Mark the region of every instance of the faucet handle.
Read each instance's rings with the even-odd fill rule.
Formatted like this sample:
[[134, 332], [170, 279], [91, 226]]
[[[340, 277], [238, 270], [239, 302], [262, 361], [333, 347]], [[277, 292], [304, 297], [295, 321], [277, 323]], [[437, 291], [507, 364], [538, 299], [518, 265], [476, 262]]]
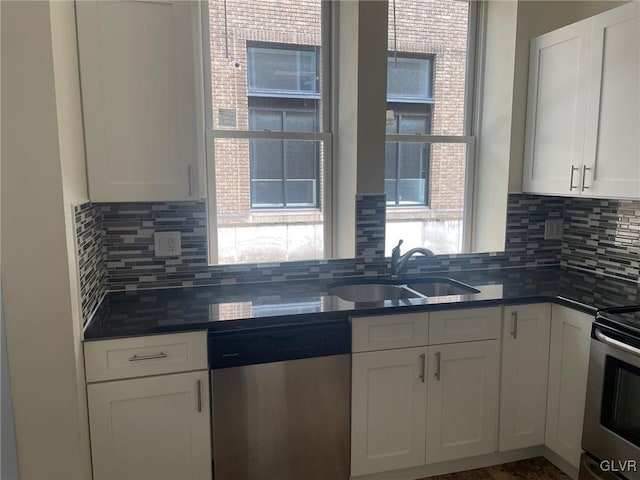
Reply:
[[403, 244], [403, 240], [401, 239], [400, 239], [396, 247], [395, 248], [399, 249], [402, 244]]

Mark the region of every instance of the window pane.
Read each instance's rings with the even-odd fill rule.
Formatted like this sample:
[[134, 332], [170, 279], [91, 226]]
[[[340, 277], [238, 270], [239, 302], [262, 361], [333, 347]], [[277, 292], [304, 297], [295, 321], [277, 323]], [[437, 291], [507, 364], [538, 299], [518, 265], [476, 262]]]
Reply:
[[256, 102], [264, 100], [261, 106], [273, 107], [268, 101], [286, 99], [313, 101], [307, 107], [316, 113], [315, 131], [321, 127], [322, 93], [322, 15], [322, 0], [278, 0], [277, 4], [270, 1], [249, 2], [245, 0], [208, 0], [211, 71], [211, 85], [207, 86], [211, 94], [211, 122], [214, 130], [246, 130], [250, 129], [247, 106], [255, 106]]
[[[433, 101], [433, 123], [430, 133], [437, 135], [464, 135], [465, 86], [467, 69], [469, 14], [470, 2], [455, 0], [440, 0], [436, 1], [398, 1], [395, 6], [397, 31], [394, 33], [393, 10], [393, 2], [389, 2], [388, 57], [388, 99], [419, 101], [427, 97]], [[398, 51], [398, 63], [396, 68], [393, 57], [393, 51]]]
[[250, 130], [269, 131], [282, 131], [283, 117], [283, 111], [253, 110], [250, 113]]
[[287, 180], [286, 185], [286, 196], [287, 204], [291, 205], [306, 206], [313, 206], [315, 203], [315, 180]]
[[292, 132], [312, 132], [316, 130], [316, 112], [287, 111], [285, 115], [285, 130]]
[[428, 128], [428, 121], [426, 116], [422, 116], [410, 115], [405, 114], [400, 117], [399, 126], [399, 134], [425, 134], [429, 133]]
[[251, 140], [251, 147], [250, 151], [251, 161], [251, 174], [252, 178], [265, 179], [283, 179], [283, 141], [275, 140]]
[[387, 91], [389, 97], [415, 97], [423, 99], [429, 99], [432, 97], [431, 90], [431, 59], [423, 58], [409, 58], [398, 56], [396, 59], [390, 56], [388, 59], [387, 82], [388, 82]]
[[[386, 221], [386, 251], [388, 256], [401, 237], [405, 244], [412, 247], [420, 246], [431, 249], [435, 254], [461, 253], [463, 244], [463, 225], [465, 196], [466, 144], [458, 143], [411, 143], [402, 142], [400, 146], [401, 155], [400, 166], [401, 177], [398, 181], [387, 179], [385, 183], [388, 203], [391, 198], [397, 198], [397, 207], [411, 207], [413, 210], [398, 208], [387, 208]], [[417, 176], [419, 165], [424, 165], [425, 173]], [[391, 182], [396, 183], [397, 192], [391, 187]], [[391, 197], [394, 193], [398, 197]]]
[[248, 46], [248, 63], [247, 67], [249, 83], [249, 90], [273, 90], [295, 92], [317, 92], [316, 54], [315, 50], [308, 51], [302, 50], [302, 47], [295, 48], [283, 47], [256, 47]]
[[285, 141], [286, 167], [286, 179], [315, 179], [317, 175], [317, 162], [318, 154], [315, 142], [307, 141]]
[[[322, 129], [323, 91], [321, 72], [326, 72], [322, 65], [324, 47], [322, 27], [329, 19], [323, 19], [322, 0], [286, 0], [249, 2], [245, 0], [207, 0], [211, 83], [207, 88], [211, 95], [211, 105], [208, 109], [207, 128], [213, 130], [213, 150], [208, 156], [209, 184], [211, 239], [217, 238], [218, 263], [275, 262], [324, 258], [323, 174], [325, 170], [323, 142], [315, 140], [295, 141], [277, 137], [278, 132], [318, 132]], [[233, 130], [247, 133], [240, 139], [225, 138], [218, 130]], [[273, 139], [256, 138], [253, 133], [267, 131], [275, 134]]]
[[270, 206], [278, 207], [284, 205], [283, 186], [283, 180], [254, 180], [252, 183], [252, 205], [260, 205], [265, 207]]

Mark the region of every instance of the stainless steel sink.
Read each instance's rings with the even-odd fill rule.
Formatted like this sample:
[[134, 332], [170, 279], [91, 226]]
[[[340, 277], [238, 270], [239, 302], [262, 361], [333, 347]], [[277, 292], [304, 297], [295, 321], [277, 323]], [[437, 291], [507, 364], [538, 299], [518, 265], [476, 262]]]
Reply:
[[335, 295], [345, 300], [357, 303], [362, 303], [381, 302], [387, 300], [400, 300], [412, 298], [421, 298], [421, 296], [413, 292], [407, 290], [401, 286], [397, 285], [381, 283], [357, 283], [353, 284], [349, 284], [330, 286], [327, 291], [331, 295]]
[[428, 297], [455, 295], [461, 295], [479, 293], [479, 290], [455, 280], [446, 278], [435, 277], [433, 278], [423, 279], [409, 283], [408, 288]]
[[357, 280], [341, 282], [329, 285], [327, 294], [337, 296], [345, 300], [357, 303], [378, 303], [388, 300], [397, 301], [415, 298], [419, 298], [480, 293], [477, 289], [452, 279], [440, 277], [430, 277], [407, 282], [402, 280]]

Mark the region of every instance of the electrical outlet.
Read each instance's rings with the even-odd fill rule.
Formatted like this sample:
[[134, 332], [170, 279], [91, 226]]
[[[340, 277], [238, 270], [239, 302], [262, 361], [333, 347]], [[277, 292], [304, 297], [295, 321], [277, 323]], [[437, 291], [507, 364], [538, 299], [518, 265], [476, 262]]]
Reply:
[[544, 240], [561, 240], [563, 233], [563, 219], [555, 219], [553, 220], [545, 220], [545, 225]]
[[160, 257], [164, 257], [177, 256], [181, 255], [181, 236], [180, 232], [156, 232], [154, 235], [155, 256]]

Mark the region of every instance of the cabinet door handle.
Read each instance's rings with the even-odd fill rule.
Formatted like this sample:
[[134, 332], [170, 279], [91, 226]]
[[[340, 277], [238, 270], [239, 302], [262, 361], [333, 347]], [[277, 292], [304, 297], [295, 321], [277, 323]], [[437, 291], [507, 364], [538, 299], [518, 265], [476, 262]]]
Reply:
[[188, 195], [190, 199], [192, 196], [192, 169], [191, 165], [188, 165]]
[[591, 168], [586, 166], [587, 165], [583, 165], [582, 179], [581, 183], [582, 187], [581, 186], [582, 191], [583, 191], [590, 188], [587, 186], [586, 185], [586, 173], [587, 171], [591, 171]]
[[425, 378], [426, 360], [426, 354], [422, 353], [424, 354], [420, 354], [419, 358], [420, 358], [421, 369], [420, 371], [419, 378], [423, 384], [425, 382]]
[[196, 386], [197, 394], [197, 409], [198, 413], [202, 413], [202, 397], [201, 384], [201, 380], [197, 380]]
[[577, 170], [579, 170], [579, 168], [574, 166], [575, 165], [571, 165], [570, 180], [570, 191], [574, 190], [572, 189], [576, 189], [579, 188], [573, 185], [574, 173]]
[[434, 375], [437, 381], [440, 381], [441, 377], [441, 352], [437, 352], [435, 353], [436, 361], [436, 370]]
[[167, 354], [163, 352], [160, 352], [156, 354], [142, 355], [137, 355], [137, 354], [130, 357], [129, 356], [129, 361], [131, 362], [135, 361], [139, 361], [155, 359], [167, 358]]
[[518, 333], [518, 315], [517, 311], [512, 311], [511, 314], [512, 323], [511, 336], [515, 339], [517, 339]]

